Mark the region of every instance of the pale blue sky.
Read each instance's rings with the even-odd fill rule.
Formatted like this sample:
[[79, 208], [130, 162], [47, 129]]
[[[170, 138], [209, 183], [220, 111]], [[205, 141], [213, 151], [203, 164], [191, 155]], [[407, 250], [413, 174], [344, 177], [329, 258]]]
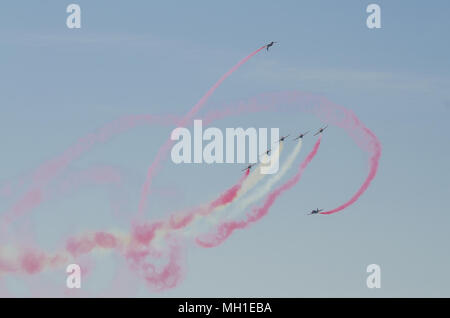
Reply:
[[[266, 92], [293, 89], [315, 93], [353, 110], [380, 139], [383, 149], [379, 172], [371, 187], [357, 203], [341, 213], [331, 216], [305, 217], [306, 212], [315, 207], [333, 208], [350, 197], [366, 176], [366, 156], [337, 128], [328, 129], [319, 153], [298, 185], [279, 199], [265, 218], [245, 231], [237, 231], [225, 244], [213, 249], [187, 248], [186, 277], [177, 288], [159, 294], [149, 293], [141, 283], [137, 292], [128, 295], [196, 297], [200, 296], [333, 297], [450, 296], [449, 257], [449, 172], [450, 60], [448, 1], [255, 1], [77, 1], [82, 10], [82, 30], [68, 30], [65, 24], [67, 1], [9, 1], [0, 5], [0, 141], [1, 149], [0, 184], [18, 179], [43, 162], [61, 153], [82, 136], [121, 116], [131, 114], [185, 114], [220, 76], [239, 60], [267, 42], [280, 41], [269, 53], [261, 52], [225, 82], [211, 99], [204, 111]], [[96, 148], [70, 166], [68, 174], [97, 164], [117, 166], [127, 177], [124, 188], [91, 187], [43, 205], [30, 216], [40, 245], [51, 250], [69, 235], [85, 230], [128, 226], [128, 215], [112, 218], [109, 201], [120, 193], [125, 210], [135, 210], [146, 169], [172, 128], [155, 126], [138, 128]], [[173, 207], [190, 206], [211, 198], [237, 180], [241, 166], [176, 166], [168, 162], [155, 181], [159, 194], [151, 202], [150, 218], [161, 216]], [[280, 127], [280, 134], [319, 127], [321, 123], [312, 118], [264, 113], [216, 122], [217, 127]], [[115, 266], [124, 266], [119, 257], [103, 257], [85, 283], [85, 289], [96, 295], [108, 286]], [[365, 285], [366, 265], [380, 263], [382, 271], [382, 289], [369, 291]], [[373, 2], [381, 6], [382, 29], [370, 31], [365, 25], [367, 5]], [[5, 282], [14, 295], [29, 295], [26, 277], [7, 277]], [[64, 271], [39, 278], [43, 281], [64, 284]], [[12, 202], [0, 196], [0, 211], [5, 211]], [[312, 147], [312, 140], [305, 139], [304, 155]], [[174, 187], [177, 201], [165, 192]]]

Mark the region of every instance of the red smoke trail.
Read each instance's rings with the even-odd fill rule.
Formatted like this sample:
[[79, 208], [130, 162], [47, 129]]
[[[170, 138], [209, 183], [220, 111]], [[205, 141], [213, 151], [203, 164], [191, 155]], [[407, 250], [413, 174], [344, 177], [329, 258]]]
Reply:
[[[113, 234], [105, 232], [98, 232], [91, 234], [76, 238], [70, 238], [67, 242], [66, 247], [66, 251], [70, 253], [73, 257], [77, 257], [81, 255], [90, 253], [93, 249], [98, 248], [111, 249], [124, 247], [119, 244], [119, 240]], [[172, 229], [180, 229], [188, 225], [193, 220], [196, 215], [208, 215], [217, 207], [231, 203], [235, 198], [243, 183], [248, 176], [250, 171], [248, 169], [237, 183], [223, 193], [205, 207], [192, 209], [186, 216], [178, 220], [175, 215], [171, 216], [169, 221]], [[146, 223], [135, 225], [132, 234], [132, 239], [140, 245], [147, 246], [151, 243], [155, 236], [156, 231], [162, 228], [164, 224], [163, 220], [158, 222]]]
[[113, 234], [105, 232], [96, 232], [96, 233], [79, 238], [70, 238], [67, 242], [66, 249], [73, 257], [77, 257], [83, 254], [87, 254], [91, 252], [95, 248], [113, 249], [120, 246], [117, 238]]
[[[9, 212], [2, 216], [2, 222], [0, 228], [2, 236], [6, 236], [8, 231], [8, 227], [15, 217], [19, 217], [26, 212], [35, 208], [44, 202], [73, 191], [83, 185], [90, 184], [111, 185], [117, 188], [121, 185], [122, 177], [119, 171], [113, 167], [109, 166], [99, 166], [95, 167], [91, 167], [85, 170], [71, 173], [63, 180], [56, 181], [54, 185], [43, 188], [37, 188], [33, 190], [29, 190], [23, 197], [10, 208]], [[26, 233], [31, 235], [31, 231]]]
[[244, 176], [239, 180], [239, 182], [223, 194], [217, 199], [212, 202], [211, 204], [211, 208], [214, 209], [220, 206], [222, 206], [232, 202], [241, 188], [243, 183], [249, 175], [250, 173], [250, 169], [246, 169]]
[[[124, 245], [120, 238], [111, 233], [103, 232], [98, 232], [78, 238], [73, 238], [69, 239], [66, 245], [66, 250], [75, 258], [91, 252], [97, 248], [115, 250], [124, 256], [132, 270], [138, 272], [140, 276], [144, 278], [149, 288], [159, 291], [175, 287], [182, 278], [183, 271], [182, 260], [182, 246], [181, 242], [169, 234], [166, 241], [166, 245], [164, 249], [157, 249], [150, 245], [151, 241], [154, 239], [156, 230], [160, 229], [163, 223], [161, 222], [156, 222], [152, 224], [143, 224], [136, 226], [132, 233], [130, 244]], [[43, 271], [42, 260], [41, 263], [36, 262], [36, 271]], [[162, 260], [167, 259], [165, 263]]]
[[[239, 62], [224, 74], [208, 91], [190, 111], [184, 118], [178, 120], [173, 116], [165, 116], [165, 117], [146, 115], [136, 116], [127, 116], [113, 122], [103, 127], [97, 132], [86, 136], [80, 139], [76, 144], [65, 151], [62, 155], [51, 160], [41, 166], [34, 172], [31, 189], [26, 192], [14, 205], [6, 214], [4, 222], [10, 222], [14, 217], [22, 215], [29, 212], [36, 207], [44, 200], [45, 194], [45, 186], [74, 160], [78, 158], [81, 154], [89, 150], [97, 143], [104, 142], [113, 136], [123, 132], [143, 123], [175, 123], [181, 127], [186, 125], [192, 118], [204, 105], [208, 99], [222, 83], [227, 78], [261, 50], [265, 48], [265, 45], [250, 54]], [[169, 139], [159, 150], [155, 159], [148, 170], [146, 180], [142, 188], [142, 192], [138, 210], [140, 215], [145, 208], [148, 194], [150, 189], [152, 177], [169, 150], [173, 142]], [[12, 191], [10, 185], [5, 185], [2, 189], [2, 195], [11, 195]]]
[[[92, 148], [94, 144], [105, 141], [113, 135], [123, 132], [135, 126], [141, 122], [149, 121], [159, 123], [167, 121], [167, 118], [159, 118], [155, 116], [143, 115], [145, 116], [131, 116], [119, 119], [111, 124], [104, 127], [97, 132], [80, 139], [75, 145], [64, 152], [61, 156], [51, 160], [40, 167], [35, 171], [31, 188], [13, 206], [4, 216], [3, 222], [6, 223], [12, 222], [13, 218], [27, 213], [38, 206], [45, 199], [45, 187], [51, 180], [84, 152]], [[208, 99], [222, 83], [227, 78], [261, 50], [265, 48], [265, 45], [250, 54], [239, 62], [223, 75], [210, 89], [189, 112], [185, 117], [178, 122], [178, 126], [185, 126], [192, 118], [204, 105]], [[159, 150], [155, 159], [148, 170], [146, 180], [142, 188], [138, 211], [142, 214], [147, 202], [147, 198], [150, 188], [153, 175], [170, 148], [173, 142], [169, 139]], [[8, 195], [10, 190], [8, 187]]]
[[[137, 247], [129, 251], [126, 256], [130, 264], [131, 268], [138, 272], [145, 280], [149, 288], [150, 288], [156, 291], [160, 291], [175, 287], [179, 283], [182, 278], [184, 273], [182, 261], [182, 253], [183, 251], [180, 242], [172, 238], [169, 238], [167, 247], [169, 251], [161, 251], [153, 249], [151, 246], [145, 247]], [[158, 261], [163, 258], [168, 258], [167, 262], [161, 266], [157, 266], [154, 261]]]
[[[38, 206], [45, 198], [45, 188], [48, 183], [83, 153], [90, 149], [97, 143], [105, 141], [114, 135], [127, 130], [143, 122], [160, 123], [169, 122], [175, 118], [169, 116], [165, 118], [154, 116], [145, 115], [143, 116], [130, 116], [122, 118], [102, 128], [97, 132], [86, 136], [78, 141], [75, 145], [68, 149], [60, 156], [47, 162], [38, 168], [34, 173], [31, 187], [13, 206], [3, 217], [2, 226], [6, 225], [16, 217], [29, 212]], [[184, 126], [204, 105], [208, 99], [222, 83], [227, 78], [266, 46], [263, 46], [246, 57], [234, 66], [219, 79], [188, 113], [184, 118], [178, 121], [178, 126]], [[145, 208], [152, 178], [161, 161], [165, 157], [173, 142], [169, 139], [159, 150], [154, 161], [148, 170], [146, 180], [142, 188], [142, 192], [138, 210], [140, 215]], [[8, 186], [3, 192], [10, 194], [11, 190]]]
[[[150, 244], [154, 237], [155, 233], [161, 226], [162, 222], [157, 222], [152, 224], [142, 224], [135, 228], [132, 235], [130, 244], [126, 246], [113, 234], [105, 232], [98, 232], [78, 238], [73, 238], [69, 239], [66, 246], [66, 250], [75, 258], [91, 252], [96, 248], [115, 250], [124, 256], [132, 270], [136, 271], [140, 276], [144, 278], [149, 288], [159, 291], [175, 287], [182, 278], [184, 272], [182, 264], [182, 246], [181, 242], [169, 234], [167, 238], [165, 248], [161, 249], [154, 248]], [[33, 258], [30, 259], [28, 267], [36, 272], [27, 272], [31, 274], [39, 272], [44, 269], [44, 263], [45, 259], [44, 255], [36, 255], [32, 254]], [[167, 259], [166, 263], [163, 259]]]
[[[29, 188], [12, 206], [2, 217], [3, 226], [10, 222], [15, 218], [31, 211], [46, 199], [48, 184], [66, 169], [70, 163], [80, 157], [84, 152], [88, 151], [96, 144], [104, 142], [116, 135], [124, 132], [139, 125], [148, 124], [157, 124], [161, 125], [175, 124], [178, 120], [173, 116], [132, 115], [120, 118], [104, 126], [95, 132], [87, 135], [65, 151], [59, 156], [43, 164], [33, 172]], [[10, 185], [7, 186], [8, 194], [10, 197], [14, 191]]]
[[[133, 228], [129, 245], [121, 237], [109, 232], [100, 231], [69, 238], [66, 242], [65, 248], [59, 253], [53, 255], [47, 254], [36, 249], [27, 248], [19, 252], [19, 259], [2, 259], [0, 254], [0, 273], [23, 273], [31, 275], [40, 273], [49, 268], [59, 267], [69, 261], [69, 255], [75, 259], [90, 253], [95, 249], [114, 250], [125, 257], [132, 269], [137, 270], [142, 276], [150, 287], [156, 290], [161, 290], [173, 287], [180, 281], [182, 272], [181, 263], [181, 245], [168, 231], [166, 243], [168, 241], [167, 249], [157, 250], [150, 244], [155, 237], [156, 231], [164, 228], [164, 224], [171, 224], [169, 229], [177, 229], [187, 226], [197, 214], [206, 215], [212, 212], [215, 208], [230, 203], [234, 200], [244, 181], [249, 175], [248, 169], [237, 183], [223, 193], [216, 199], [209, 203], [207, 207], [194, 209], [180, 221], [172, 225], [173, 217], [168, 223], [161, 221], [137, 224]], [[165, 265], [155, 265], [160, 263], [163, 257], [169, 259]], [[107, 180], [111, 177], [110, 170], [106, 170]], [[100, 169], [101, 180], [105, 177]]]
[[350, 136], [361, 149], [369, 153], [369, 172], [361, 187], [358, 190], [348, 201], [334, 209], [326, 211], [321, 214], [330, 214], [338, 212], [346, 208], [356, 202], [359, 198], [368, 188], [375, 177], [378, 170], [382, 147], [380, 142], [374, 133], [361, 122], [354, 112], [339, 105], [333, 103], [325, 98], [297, 91], [282, 92], [265, 94], [256, 97], [246, 102], [238, 102], [236, 107], [228, 107], [223, 110], [217, 110], [208, 114], [205, 118], [209, 121], [221, 119], [230, 116], [234, 116], [246, 113], [250, 113], [273, 110], [278, 112], [289, 110], [300, 111], [311, 114], [315, 116], [325, 123], [341, 128]]
[[[355, 140], [359, 147], [371, 154], [369, 175], [367, 179], [372, 180], [377, 170], [381, 147], [376, 136], [362, 124], [352, 111], [336, 105], [322, 98], [297, 92], [289, 92], [285, 93], [268, 94], [252, 99], [249, 104], [239, 103], [239, 108], [229, 108], [209, 113], [204, 117], [211, 121], [238, 114], [272, 110], [277, 111], [283, 110], [283, 103], [288, 104], [294, 110], [312, 113], [324, 122], [342, 128]], [[155, 257], [159, 255], [154, 251], [137, 248], [130, 251], [124, 250], [121, 239], [112, 233], [96, 232], [87, 236], [82, 236], [87, 240], [79, 239], [69, 240], [65, 252], [77, 255], [91, 252], [94, 248], [113, 249], [121, 253], [125, 253], [126, 257], [133, 259], [135, 263], [142, 265], [143, 270], [150, 270], [147, 282], [168, 287], [174, 287], [171, 282], [180, 280], [179, 254], [174, 251], [169, 262], [155, 273], [153, 265], [148, 263], [148, 255]], [[29, 251], [20, 254], [19, 263], [9, 259], [0, 257], [0, 272], [16, 272], [37, 273], [47, 267], [62, 266], [66, 260], [62, 258], [65, 253], [43, 258], [41, 251]], [[155, 231], [161, 228], [162, 222], [153, 222], [150, 224], [142, 223], [133, 228], [132, 237], [133, 245], [142, 246], [148, 245], [153, 239]], [[253, 210], [252, 214], [248, 214], [246, 223], [254, 222], [264, 216], [277, 197], [272, 195], [276, 190], [267, 197], [263, 206]], [[369, 182], [365, 181], [361, 189], [365, 191]], [[361, 190], [353, 197], [357, 198], [362, 194]], [[356, 200], [351, 200], [345, 206], [352, 204]], [[179, 122], [175, 120], [171, 121], [175, 124]], [[244, 224], [241, 228], [245, 228], [248, 224]], [[110, 234], [115, 238], [108, 237]], [[56, 173], [50, 177], [58, 175]]]
[[162, 123], [167, 124], [173, 122], [170, 117], [144, 115], [132, 116], [123, 117], [101, 128], [96, 132], [88, 135], [78, 140], [76, 144], [68, 149], [60, 156], [45, 163], [36, 170], [33, 175], [33, 183], [40, 185], [48, 182], [72, 162], [85, 152], [91, 149], [95, 144], [105, 142], [113, 136], [124, 132], [136, 126], [144, 123], [149, 124]]
[[290, 189], [298, 183], [305, 169], [315, 156], [319, 148], [321, 141], [321, 137], [319, 137], [312, 150], [300, 165], [297, 173], [286, 182], [270, 193], [268, 195], [263, 205], [260, 207], [253, 208], [252, 212], [248, 214], [246, 219], [241, 221], [230, 221], [222, 223], [218, 228], [216, 234], [207, 236], [206, 240], [196, 239], [197, 244], [203, 247], [208, 248], [214, 247], [222, 243], [237, 229], [241, 229], [246, 228], [249, 224], [257, 221], [266, 215], [278, 197], [284, 192]]
[[[239, 62], [223, 75], [207, 92], [187, 114], [184, 118], [182, 118], [178, 124], [179, 128], [185, 126], [196, 114], [204, 105], [208, 99], [221, 84], [227, 78], [261, 50], [265, 48], [265, 45], [250, 54]], [[147, 202], [147, 198], [150, 190], [152, 179], [156, 171], [159, 167], [161, 162], [166, 156], [168, 152], [173, 144], [173, 141], [169, 138], [166, 142], [158, 151], [156, 157], [151, 165], [148, 169], [146, 179], [142, 187], [141, 193], [141, 197], [138, 208], [139, 216], [141, 216], [146, 206]]]
[[175, 215], [170, 218], [170, 224], [172, 229], [180, 229], [185, 227], [190, 224], [196, 215], [200, 215], [204, 216], [208, 215], [218, 207], [226, 205], [232, 202], [236, 198], [237, 194], [241, 188], [244, 181], [249, 175], [250, 171], [251, 170], [247, 169], [243, 177], [237, 183], [227, 190], [216, 199], [208, 204], [206, 207], [202, 207], [193, 209], [184, 216], [180, 218], [179, 216]]
[[[369, 173], [361, 187], [358, 190], [348, 201], [334, 209], [327, 211], [322, 212], [319, 214], [324, 214], [329, 215], [340, 211], [346, 208], [351, 205], [358, 200], [361, 195], [367, 190], [370, 184], [375, 177], [378, 169], [379, 161], [381, 154], [381, 147], [380, 143], [373, 143], [371, 145], [373, 153], [369, 160]], [[375, 140], [377, 140], [376, 136], [367, 128], [363, 127], [368, 135], [369, 135]]]
[[[368, 188], [375, 177], [379, 166], [379, 162], [381, 155], [381, 144], [375, 134], [361, 122], [354, 112], [343, 107], [335, 104], [324, 98], [320, 98], [310, 96], [306, 97], [312, 102], [316, 102], [317, 104], [307, 110], [323, 120], [325, 122], [343, 128], [361, 149], [369, 153], [369, 171], [367, 176], [360, 188], [357, 191], [348, 201], [334, 209], [327, 211], [321, 212], [321, 214], [332, 214], [341, 211], [356, 202], [360, 197]], [[292, 97], [298, 98], [299, 94], [295, 91]]]

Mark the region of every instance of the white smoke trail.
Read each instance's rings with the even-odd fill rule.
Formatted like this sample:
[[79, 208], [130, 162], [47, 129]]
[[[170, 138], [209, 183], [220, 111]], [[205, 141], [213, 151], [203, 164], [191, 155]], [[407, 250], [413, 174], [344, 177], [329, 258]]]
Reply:
[[281, 168], [278, 173], [272, 175], [270, 179], [261, 187], [256, 189], [252, 194], [247, 197], [237, 201], [237, 205], [228, 216], [233, 218], [243, 211], [246, 210], [249, 205], [259, 200], [265, 196], [271, 189], [286, 173], [292, 165], [300, 152], [302, 145], [302, 139], [298, 139], [300, 140]]
[[[258, 164], [256, 168], [251, 172], [249, 176], [244, 182], [241, 188], [238, 192], [236, 197], [234, 201], [245, 195], [248, 191], [255, 187], [266, 175], [261, 172], [261, 169], [265, 162], [269, 162], [269, 160], [268, 155], [264, 154], [265, 158], [262, 161], [262, 163]], [[278, 151], [278, 158], [273, 158], [273, 160], [279, 160], [279, 156], [280, 156], [283, 149], [283, 145], [282, 141], [279, 145], [278, 149], [275, 149], [274, 152]]]
[[195, 218], [191, 224], [181, 230], [182, 234], [188, 237], [196, 236], [200, 233], [198, 224], [205, 220], [208, 225], [217, 224], [223, 217], [218, 212], [228, 208], [230, 204], [233, 204], [237, 201], [249, 191], [256, 187], [256, 186], [267, 174], [262, 173], [261, 169], [267, 165], [270, 164], [270, 160], [275, 160], [279, 161], [280, 156], [283, 149], [283, 142], [280, 142], [277, 147], [276, 146], [270, 159], [268, 155], [264, 154], [265, 157], [261, 161], [243, 182], [241, 187], [237, 193], [233, 201], [227, 204], [216, 207], [209, 216], [196, 215]]

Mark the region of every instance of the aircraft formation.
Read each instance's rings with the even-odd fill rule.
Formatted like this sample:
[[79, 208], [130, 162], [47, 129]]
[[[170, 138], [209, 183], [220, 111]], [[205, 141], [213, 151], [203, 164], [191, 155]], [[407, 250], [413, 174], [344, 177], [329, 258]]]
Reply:
[[[311, 131], [306, 131], [308, 132], [301, 133], [296, 137], [292, 140], [297, 140], [302, 139]], [[324, 130], [329, 126], [327, 125], [318, 130], [313, 136], [316, 136], [324, 132]], [[308, 215], [320, 214], [319, 213], [324, 209], [320, 209], [316, 209], [311, 211]], [[281, 137], [277, 142], [278, 143], [283, 142], [291, 135], [289, 134]], [[249, 170], [257, 164], [255, 163], [251, 164], [250, 163], [247, 167], [240, 171], [245, 171]], [[260, 155], [269, 155], [272, 150], [268, 149], [262, 154]], [[275, 42], [271, 42], [271, 46], [272, 44], [277, 42]]]

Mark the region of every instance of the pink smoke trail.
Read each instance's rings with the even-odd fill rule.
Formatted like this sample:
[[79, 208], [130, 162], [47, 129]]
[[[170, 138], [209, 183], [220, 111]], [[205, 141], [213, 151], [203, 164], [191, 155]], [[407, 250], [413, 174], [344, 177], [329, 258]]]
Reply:
[[[19, 273], [33, 275], [40, 273], [47, 269], [61, 266], [71, 259], [77, 259], [82, 256], [92, 253], [94, 249], [113, 250], [124, 256], [131, 268], [144, 278], [149, 288], [159, 291], [174, 287], [181, 280], [183, 272], [181, 264], [181, 246], [179, 241], [171, 234], [170, 230], [177, 229], [188, 225], [197, 214], [206, 215], [212, 212], [216, 208], [231, 203], [236, 197], [238, 191], [249, 174], [248, 169], [237, 183], [209, 203], [206, 209], [197, 208], [192, 210], [190, 214], [174, 226], [168, 228], [166, 243], [166, 248], [160, 250], [150, 245], [155, 237], [156, 231], [161, 229], [172, 220], [147, 223], [137, 224], [133, 227], [129, 241], [122, 236], [103, 231], [94, 232], [75, 237], [69, 238], [63, 250], [53, 255], [47, 254], [36, 249], [26, 248], [19, 252], [19, 257], [15, 259], [3, 258], [0, 252], [0, 273]], [[107, 180], [116, 175], [110, 175], [111, 170], [100, 171], [100, 175], [94, 173], [94, 177], [100, 176], [101, 181], [105, 176]], [[167, 259], [165, 265], [163, 259]], [[92, 177], [89, 172], [87, 176]]]
[[223, 193], [216, 199], [211, 202], [205, 207], [199, 207], [191, 210], [184, 216], [180, 218], [178, 215], [175, 215], [170, 218], [170, 224], [172, 229], [180, 229], [185, 227], [190, 224], [196, 215], [200, 215], [204, 216], [208, 215], [213, 211], [220, 206], [224, 206], [232, 202], [233, 202], [242, 186], [243, 183], [249, 175], [251, 169], [247, 169], [245, 173], [237, 183]]
[[[209, 113], [205, 118], [210, 121], [247, 112], [251, 113], [260, 111], [273, 110], [280, 111], [283, 103], [291, 104], [293, 109], [312, 113], [323, 121], [344, 129], [356, 142], [360, 148], [373, 154], [376, 149], [381, 149], [378, 139], [367, 129], [351, 111], [336, 105], [324, 99], [297, 92], [289, 92], [278, 94], [268, 94], [252, 99], [249, 104], [240, 103], [238, 108], [229, 108]], [[156, 269], [152, 264], [148, 264], [148, 256], [161, 257], [154, 251], [149, 251], [146, 246], [154, 239], [156, 230], [160, 229], [165, 222], [153, 222], [150, 224], [142, 223], [135, 226], [132, 232], [132, 246], [138, 246], [128, 249], [124, 248], [122, 240], [113, 234], [105, 232], [96, 232], [78, 239], [70, 239], [64, 251], [74, 257], [90, 252], [95, 248], [114, 249], [121, 253], [126, 253], [127, 259], [131, 259], [140, 269], [150, 271], [147, 282], [168, 288], [175, 286], [171, 283], [180, 279], [181, 268], [179, 262], [179, 254], [174, 252], [170, 260], [163, 269], [158, 269], [157, 276], [152, 276]], [[56, 266], [65, 262], [64, 254], [46, 255], [38, 251], [27, 251], [20, 254], [20, 258], [16, 261], [0, 257], [0, 272], [13, 272], [38, 273], [48, 267]], [[240, 226], [244, 229], [249, 223], [257, 221], [266, 214], [278, 195], [290, 188], [289, 186], [277, 195], [269, 194], [263, 206], [255, 209], [247, 217], [246, 223]], [[370, 170], [369, 178], [373, 172], [372, 180], [376, 172], [379, 156], [372, 155], [370, 164], [376, 168]], [[219, 197], [216, 202], [227, 202]], [[228, 235], [222, 241], [226, 239], [234, 230], [230, 230]], [[358, 198], [362, 193], [358, 191]], [[363, 186], [363, 191], [368, 188]], [[175, 124], [179, 121], [173, 120]]]
[[[61, 155], [43, 164], [33, 173], [31, 186], [21, 198], [15, 202], [11, 208], [2, 216], [3, 220], [1, 226], [5, 227], [15, 218], [31, 211], [44, 201], [46, 196], [46, 187], [48, 183], [64, 170], [71, 162], [79, 157], [85, 152], [89, 150], [97, 143], [105, 142], [113, 136], [124, 132], [136, 126], [143, 124], [176, 124], [183, 126], [202, 108], [208, 99], [221, 84], [228, 77], [266, 46], [263, 46], [249, 55], [234, 66], [217, 81], [184, 118], [178, 119], [174, 116], [131, 115], [123, 117], [100, 128], [97, 132], [89, 134], [81, 139], [73, 146], [68, 149]], [[143, 186], [139, 208], [140, 214], [145, 207], [148, 194], [151, 184], [151, 179], [156, 169], [160, 165], [160, 161], [164, 158], [172, 143], [170, 138], [163, 147], [161, 147], [154, 161], [148, 171], [146, 180]], [[2, 195], [12, 196], [12, 187], [8, 184], [2, 187]]]
[[[128, 251], [126, 257], [130, 264], [131, 268], [138, 272], [145, 280], [148, 287], [156, 291], [161, 291], [175, 287], [182, 279], [184, 272], [182, 264], [182, 257], [183, 251], [180, 242], [172, 238], [169, 238], [168, 243], [168, 251], [162, 251], [154, 250], [151, 246], [143, 248]], [[152, 260], [159, 260], [164, 257], [169, 259], [167, 262], [161, 266], [157, 266]]]
[[[336, 213], [346, 208], [356, 202], [359, 198], [368, 188], [370, 184], [375, 177], [378, 169], [379, 161], [381, 154], [381, 146], [379, 142], [376, 142], [371, 144], [372, 149], [373, 153], [369, 160], [369, 173], [362, 185], [358, 190], [348, 201], [334, 209], [327, 211], [322, 212], [319, 214], [323, 214], [327, 215]], [[368, 135], [370, 135], [373, 140], [378, 140], [376, 137], [368, 128], [364, 127], [364, 129]]]
[[239, 102], [237, 107], [228, 107], [223, 110], [217, 110], [204, 117], [210, 121], [220, 119], [229, 116], [262, 111], [284, 111], [289, 110], [300, 111], [314, 115], [325, 123], [341, 128], [350, 136], [361, 149], [369, 153], [369, 172], [363, 183], [354, 195], [348, 201], [334, 209], [320, 213], [325, 214], [332, 214], [341, 211], [356, 202], [368, 188], [375, 177], [378, 170], [382, 149], [380, 141], [374, 133], [361, 122], [354, 112], [339, 105], [333, 103], [325, 98], [302, 92], [296, 91], [286, 91], [288, 92], [269, 93], [258, 96], [246, 102]]
[[12, 189], [10, 184], [7, 184], [3, 185], [0, 189], [0, 196], [7, 197], [11, 196], [12, 194]]
[[[30, 212], [45, 200], [48, 184], [63, 171], [67, 168], [69, 164], [78, 158], [85, 152], [93, 148], [94, 145], [105, 142], [109, 139], [116, 135], [124, 132], [139, 125], [148, 124], [157, 124], [162, 125], [175, 124], [177, 121], [174, 116], [131, 115], [125, 116], [105, 125], [95, 132], [87, 135], [79, 139], [78, 142], [66, 150], [59, 156], [39, 166], [32, 174], [29, 188], [25, 192], [2, 217], [3, 227], [15, 218]], [[14, 191], [9, 185], [7, 194], [11, 196]]]
[[91, 183], [102, 184], [109, 184], [117, 186], [121, 183], [122, 176], [120, 174], [115, 168], [108, 166], [99, 166], [97, 167], [92, 167], [82, 171], [70, 174], [66, 179], [56, 183], [54, 187], [45, 187], [45, 189], [38, 187], [29, 191], [17, 202], [11, 207], [9, 213], [2, 216], [3, 220], [0, 228], [3, 236], [7, 231], [7, 226], [13, 221], [14, 217], [18, 217], [27, 211], [31, 210], [44, 202], [49, 200], [53, 197], [62, 195], [66, 192], [71, 191], [83, 184]]
[[298, 183], [302, 176], [303, 172], [315, 156], [319, 148], [321, 141], [321, 137], [319, 137], [313, 149], [299, 166], [297, 173], [286, 182], [267, 195], [266, 199], [263, 205], [260, 207], [253, 208], [252, 212], [247, 214], [247, 219], [240, 221], [231, 221], [225, 222], [219, 225], [216, 234], [207, 236], [205, 241], [199, 238], [196, 239], [196, 243], [202, 247], [209, 248], [217, 246], [224, 242], [236, 229], [244, 229], [251, 223], [256, 222], [266, 215], [278, 197], [284, 192], [290, 189]]
[[[207, 92], [194, 106], [187, 114], [184, 118], [181, 119], [178, 125], [181, 127], [185, 126], [193, 117], [204, 105], [208, 99], [222, 83], [226, 79], [260, 51], [265, 48], [265, 45], [250, 54], [235, 65], [222, 76]], [[173, 144], [173, 141], [169, 138], [163, 146], [159, 149], [155, 159], [148, 169], [146, 179], [142, 187], [141, 194], [141, 198], [139, 204], [138, 211], [140, 217], [147, 205], [147, 198], [150, 190], [152, 179], [154, 175], [159, 167], [161, 162], [166, 156], [168, 152]]]
[[[161, 227], [162, 223], [158, 222], [151, 224], [142, 224], [138, 226], [132, 231], [131, 242], [125, 245], [116, 235], [105, 232], [98, 232], [78, 238], [73, 238], [69, 239], [66, 245], [66, 251], [76, 258], [82, 255], [90, 253], [96, 248], [108, 249], [115, 250], [124, 256], [132, 270], [136, 271], [146, 282], [148, 287], [156, 291], [161, 291], [166, 289], [175, 287], [181, 279], [183, 274], [182, 259], [182, 246], [180, 241], [170, 235], [167, 237], [166, 249], [156, 249], [150, 245], [155, 235], [155, 231]], [[164, 264], [163, 260], [164, 258], [168, 259]], [[38, 270], [42, 270], [41, 266]]]
[[[70, 238], [67, 242], [66, 247], [66, 251], [70, 253], [73, 257], [77, 257], [81, 255], [90, 253], [94, 248], [113, 249], [117, 248], [122, 249], [123, 247], [119, 239], [113, 234], [101, 231], [79, 237]], [[207, 215], [213, 211], [217, 207], [231, 203], [235, 198], [243, 183], [249, 174], [249, 170], [247, 170], [237, 183], [223, 193], [216, 199], [209, 203], [206, 208], [197, 208], [193, 209], [185, 216], [181, 219], [176, 221], [176, 215], [173, 215], [168, 219], [172, 229], [179, 229], [188, 225], [196, 215]], [[148, 223], [142, 223], [134, 226], [132, 233], [132, 239], [140, 245], [146, 246], [151, 243], [155, 236], [155, 232], [165, 226], [163, 221]]]

